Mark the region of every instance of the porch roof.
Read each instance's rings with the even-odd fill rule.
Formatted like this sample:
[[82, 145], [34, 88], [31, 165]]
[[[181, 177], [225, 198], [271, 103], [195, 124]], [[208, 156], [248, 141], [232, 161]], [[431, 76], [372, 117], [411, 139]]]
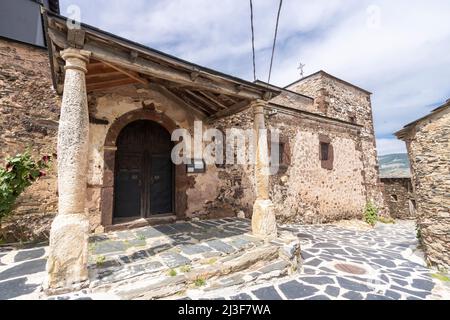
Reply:
[[88, 92], [103, 90], [125, 85], [136, 84], [161, 90], [179, 100], [188, 108], [211, 120], [227, 116], [245, 109], [251, 100], [262, 99], [267, 101], [279, 94], [280, 90], [272, 86], [257, 84], [188, 62], [178, 58], [120, 37], [91, 26], [81, 23], [79, 28], [69, 28], [68, 18], [62, 16], [44, 9], [43, 14], [54, 87], [60, 95], [63, 91], [64, 77], [64, 62], [59, 52], [69, 47], [83, 49], [91, 52], [91, 56], [86, 77], [86, 84]]

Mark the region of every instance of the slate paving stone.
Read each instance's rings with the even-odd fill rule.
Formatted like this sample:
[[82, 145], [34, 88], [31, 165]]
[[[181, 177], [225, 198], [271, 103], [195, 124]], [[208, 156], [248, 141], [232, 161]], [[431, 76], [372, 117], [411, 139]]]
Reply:
[[136, 238], [136, 234], [132, 231], [121, 231], [116, 233], [117, 238], [122, 240]]
[[168, 235], [172, 235], [178, 233], [179, 233], [179, 231], [167, 225], [160, 225], [162, 226], [157, 226], [153, 228], [158, 231], [164, 235], [166, 236]]
[[170, 226], [175, 229], [179, 232], [184, 233], [188, 233], [199, 232], [200, 230], [199, 228], [189, 223], [173, 223], [175, 224], [171, 224]]
[[163, 261], [167, 266], [171, 268], [175, 268], [181, 266], [187, 265], [191, 263], [191, 260], [177, 253], [173, 252], [165, 252], [160, 255], [160, 256]]
[[349, 254], [345, 251], [341, 249], [326, 249], [323, 251], [331, 255], [337, 255], [348, 256]]
[[305, 260], [313, 257], [314, 256], [306, 251], [306, 250], [302, 250], [301, 253], [302, 260], [303, 259]]
[[351, 300], [363, 300], [363, 297], [361, 293], [354, 291], [350, 291], [342, 295], [343, 297], [348, 299]]
[[2, 282], [0, 282], [0, 300], [4, 300], [13, 299], [19, 297], [23, 295], [30, 294], [38, 289], [39, 285], [35, 284], [27, 284], [27, 277], [19, 278]]
[[339, 286], [345, 289], [353, 291], [365, 292], [369, 292], [373, 290], [367, 286], [368, 285], [358, 283], [341, 277], [337, 277], [337, 279]]
[[385, 267], [392, 268], [396, 268], [396, 264], [393, 262], [386, 259], [372, 259], [371, 262], [376, 263]]
[[40, 258], [45, 255], [45, 249], [43, 248], [38, 248], [38, 249], [22, 251], [19, 251], [14, 257], [14, 262], [22, 262], [27, 260], [31, 260], [35, 259]]
[[403, 287], [400, 287], [393, 285], [392, 284], [391, 289], [394, 290], [402, 292], [410, 294], [408, 295], [413, 295], [418, 297], [424, 299], [429, 295], [432, 293], [430, 292], [424, 291], [420, 291], [410, 290]]
[[408, 282], [404, 280], [400, 279], [399, 279], [396, 277], [391, 277], [392, 281], [401, 286], [407, 286], [408, 284]]
[[340, 288], [339, 287], [331, 286], [327, 286], [325, 290], [325, 293], [329, 295], [330, 296], [334, 297], [338, 297], [340, 292]]
[[243, 279], [241, 274], [237, 274], [230, 277], [220, 280], [220, 282], [223, 287], [227, 287], [232, 286], [239, 285], [245, 282]]
[[335, 283], [333, 279], [329, 277], [321, 276], [317, 277], [299, 277], [298, 279], [309, 284], [318, 285], [334, 284]]
[[236, 238], [231, 241], [230, 242], [231, 245], [237, 249], [242, 249], [246, 247], [250, 244], [250, 241], [249, 241], [245, 239], [240, 238]]
[[151, 257], [154, 256], [159, 253], [165, 251], [169, 250], [174, 247], [173, 246], [169, 244], [160, 244], [162, 245], [157, 245], [153, 247], [146, 249], [147, 254]]
[[270, 287], [266, 287], [258, 289], [252, 292], [258, 299], [265, 300], [282, 300], [282, 297], [281, 297], [273, 286], [268, 286]]
[[283, 284], [280, 284], [279, 287], [280, 289], [286, 297], [286, 298], [291, 299], [295, 299], [304, 298], [312, 295], [319, 291], [318, 290], [318, 289], [312, 286], [305, 285], [300, 283], [297, 281], [290, 281]]
[[96, 243], [94, 247], [93, 253], [98, 255], [100, 254], [104, 254], [108, 253], [125, 251], [127, 247], [125, 243], [122, 241], [106, 241], [104, 242]]
[[208, 241], [204, 244], [216, 250], [227, 254], [232, 253], [236, 250], [231, 246], [220, 240], [210, 240], [212, 241]]
[[324, 295], [316, 295], [318, 296], [314, 296], [304, 299], [307, 300], [320, 300], [322, 301], [327, 300], [331, 300], [328, 296]]
[[366, 300], [393, 300], [389, 298], [390, 297], [374, 294], [369, 293], [368, 295], [367, 293]]
[[386, 296], [395, 300], [399, 300], [401, 298], [401, 294], [400, 294], [397, 292], [390, 290], [386, 290], [385, 294]]
[[182, 253], [188, 255], [194, 255], [202, 253], [211, 251], [211, 249], [206, 246], [202, 245], [189, 245], [181, 247], [181, 249]]
[[324, 242], [322, 243], [317, 243], [312, 246], [315, 248], [339, 248], [339, 245], [333, 244], [335, 243], [328, 242]]
[[304, 264], [309, 266], [318, 267], [323, 261], [321, 259], [315, 258], [314, 259], [309, 261], [305, 261]]
[[148, 228], [138, 230], [136, 233], [137, 237], [154, 238], [160, 237], [164, 235], [163, 233], [159, 231], [152, 227], [148, 227]]
[[245, 293], [240, 294], [235, 296], [230, 297], [231, 300], [252, 300], [251, 296]]
[[288, 262], [284, 261], [280, 261], [271, 264], [259, 269], [260, 272], [264, 274], [266, 273], [270, 273], [274, 271], [280, 271], [285, 269], [290, 265]]
[[410, 276], [410, 273], [408, 272], [400, 271], [393, 269], [388, 271], [391, 273], [393, 273], [403, 278], [406, 278]]
[[129, 247], [142, 247], [146, 246], [146, 241], [144, 240], [137, 239], [133, 239], [125, 242], [125, 246], [126, 245]]
[[418, 279], [414, 279], [411, 285], [413, 287], [416, 289], [418, 289], [426, 291], [432, 291], [435, 285], [434, 282], [426, 280]]
[[139, 261], [148, 258], [148, 254], [147, 254], [146, 250], [141, 250], [136, 252], [131, 255], [131, 259], [134, 261]]
[[21, 277], [23, 276], [41, 272], [45, 271], [46, 259], [41, 259], [37, 260], [33, 260], [24, 262], [19, 264], [0, 272], [0, 281], [17, 277]]

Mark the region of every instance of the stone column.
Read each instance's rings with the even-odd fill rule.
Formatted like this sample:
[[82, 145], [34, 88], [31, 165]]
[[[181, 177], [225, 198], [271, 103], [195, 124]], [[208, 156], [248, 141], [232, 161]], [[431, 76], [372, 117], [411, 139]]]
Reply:
[[50, 246], [47, 267], [48, 278], [46, 285], [49, 292], [69, 290], [88, 280], [87, 264], [89, 227], [89, 221], [85, 209], [88, 162], [89, 121], [85, 77], [87, 70], [86, 66], [89, 60], [90, 52], [70, 48], [61, 52], [61, 56], [66, 61], [64, 89], [60, 115], [57, 147], [58, 161], [58, 180], [59, 206], [58, 213], [52, 224], [50, 235]]
[[256, 138], [255, 172], [256, 192], [257, 199], [254, 204], [252, 219], [252, 230], [254, 235], [266, 238], [272, 238], [277, 236], [277, 229], [273, 203], [270, 199], [269, 194], [269, 158], [267, 132], [265, 125], [265, 121], [264, 108], [268, 103], [262, 100], [258, 100], [251, 103], [254, 115], [254, 131]]

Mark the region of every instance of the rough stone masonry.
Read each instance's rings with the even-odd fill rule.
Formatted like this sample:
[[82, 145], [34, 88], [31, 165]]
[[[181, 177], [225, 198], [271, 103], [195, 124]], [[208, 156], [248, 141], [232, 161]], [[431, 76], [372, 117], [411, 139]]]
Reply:
[[408, 125], [395, 135], [406, 142], [413, 176], [413, 185], [416, 197], [418, 222], [421, 238], [429, 263], [448, 270], [450, 266], [450, 99], [447, 102], [428, 115]]
[[[385, 207], [378, 178], [378, 170], [370, 98], [370, 93], [324, 72], [318, 72], [281, 90], [281, 94], [270, 101], [264, 110], [267, 127], [280, 129], [281, 163], [277, 174], [270, 177], [270, 196], [278, 222], [320, 223], [350, 218], [361, 218], [366, 203], [371, 200], [383, 211]], [[36, 153], [54, 153], [56, 149], [56, 138], [60, 104], [60, 98], [52, 88], [48, 64], [48, 56], [44, 50], [2, 39], [0, 47], [2, 94], [1, 102], [2, 114], [2, 139], [1, 158], [20, 152], [28, 143]], [[109, 182], [114, 175], [106, 165], [108, 152], [107, 137], [117, 121], [123, 117], [144, 115], [152, 112], [170, 120], [178, 127], [192, 131], [194, 121], [199, 119], [195, 113], [187, 112], [178, 101], [151, 87], [132, 84], [88, 93], [89, 122], [89, 141], [86, 204], [91, 231], [104, 231], [102, 220], [102, 205]], [[184, 219], [234, 216], [241, 211], [248, 217], [252, 215], [255, 196], [254, 167], [244, 165], [207, 165], [205, 173], [193, 173], [177, 180], [176, 199], [184, 199], [185, 207], [181, 216]], [[50, 175], [28, 190], [21, 198], [9, 229], [10, 240], [45, 238], [57, 207], [56, 167]], [[220, 128], [224, 130], [231, 128], [250, 129], [253, 125], [253, 115], [249, 108], [211, 123], [204, 128]], [[321, 159], [321, 145], [328, 146], [329, 156], [328, 160]]]

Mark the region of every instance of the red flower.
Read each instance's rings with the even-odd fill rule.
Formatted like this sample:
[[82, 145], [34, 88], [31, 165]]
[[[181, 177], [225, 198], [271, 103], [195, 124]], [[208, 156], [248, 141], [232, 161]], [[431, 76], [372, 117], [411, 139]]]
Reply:
[[44, 171], [40, 171], [39, 174], [39, 178], [47, 176], [46, 175], [46, 173]]
[[42, 157], [42, 161], [45, 163], [48, 163], [50, 161], [51, 157], [48, 155], [46, 155]]

